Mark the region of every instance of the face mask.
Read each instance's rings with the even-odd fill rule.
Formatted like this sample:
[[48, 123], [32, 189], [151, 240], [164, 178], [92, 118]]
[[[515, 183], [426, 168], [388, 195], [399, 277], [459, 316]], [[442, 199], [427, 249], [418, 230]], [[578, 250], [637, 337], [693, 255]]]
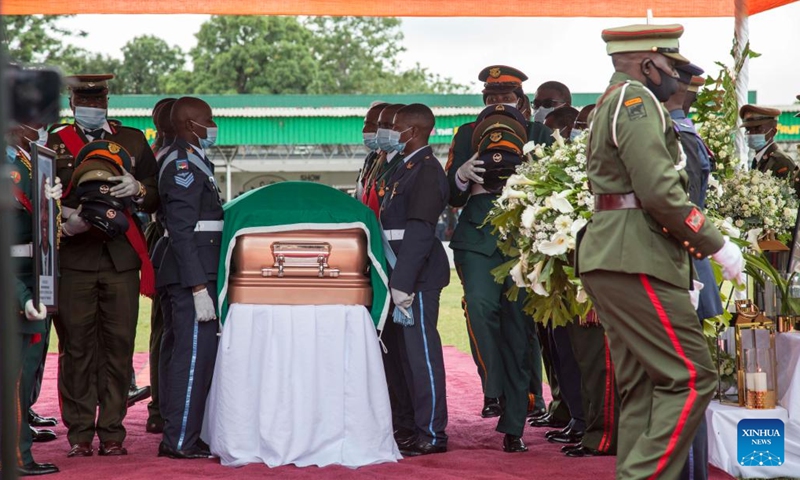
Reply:
[[761, 150], [767, 143], [766, 134], [747, 134], [746, 137], [747, 143], [750, 148], [756, 151]]
[[35, 129], [27, 125], [23, 124], [22, 126], [30, 130], [38, 132], [38, 139], [34, 142], [41, 146], [45, 146], [47, 142], [48, 138], [48, 131], [44, 128]]
[[373, 151], [377, 151], [379, 147], [377, 139], [377, 133], [373, 132], [363, 132], [363, 143], [369, 150]]
[[677, 90], [678, 86], [678, 82], [677, 78], [673, 77], [668, 73], [654, 65], [656, 69], [659, 73], [661, 78], [661, 83], [659, 86], [654, 84], [648, 76], [646, 79], [646, 86], [655, 96], [660, 102], [666, 102]]
[[7, 157], [9, 161], [13, 161], [16, 157], [17, 153], [17, 151], [15, 147], [8, 146], [6, 147]]
[[518, 107], [517, 103], [503, 103], [503, 105], [514, 108], [518, 108]]
[[379, 128], [376, 135], [376, 140], [379, 148], [384, 151], [387, 152], [393, 151], [391, 150], [392, 145], [390, 139], [391, 134], [389, 129]]
[[405, 130], [401, 132], [390, 130], [390, 139], [392, 146], [393, 151], [401, 152], [405, 149], [407, 142], [414, 138], [414, 137], [409, 138], [406, 142], [400, 142], [400, 137], [401, 139], [402, 134], [408, 131], [414, 127], [410, 127]]
[[582, 134], [582, 130], [580, 130], [573, 128], [570, 133], [570, 141], [573, 141]]
[[556, 108], [554, 107], [547, 108], [543, 107], [535, 108], [533, 112], [534, 116], [534, 122], [544, 123], [545, 120], [548, 114], [552, 112]]
[[218, 127], [208, 127], [200, 124], [196, 122], [192, 121], [196, 125], [200, 126], [206, 130], [206, 138], [201, 138], [195, 134], [199, 140], [200, 146], [203, 150], [206, 150], [213, 146], [216, 142], [218, 130]]
[[76, 106], [74, 114], [75, 120], [82, 128], [89, 130], [94, 130], [104, 127], [106, 120], [107, 110], [105, 109], [90, 107]]

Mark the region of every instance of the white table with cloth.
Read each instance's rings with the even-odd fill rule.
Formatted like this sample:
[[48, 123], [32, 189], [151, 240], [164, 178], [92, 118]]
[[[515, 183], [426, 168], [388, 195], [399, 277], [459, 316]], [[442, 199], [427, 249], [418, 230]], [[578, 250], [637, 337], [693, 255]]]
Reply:
[[[283, 182], [252, 190], [226, 204], [218, 283], [220, 318], [224, 320], [211, 389], [208, 400], [203, 436], [224, 465], [235, 466], [258, 462], [273, 466], [292, 464], [299, 466], [338, 464], [353, 467], [397, 460], [401, 458], [393, 437], [392, 418], [378, 335], [387, 316], [390, 298], [380, 226], [373, 212], [355, 199], [331, 187], [307, 182]], [[229, 304], [228, 292], [232, 253], [241, 235], [301, 230], [334, 231], [360, 227], [366, 234], [369, 277], [373, 295], [370, 309], [360, 305], [326, 305], [322, 306]]]
[[232, 304], [221, 336], [213, 381], [209, 397], [203, 438], [209, 439], [211, 450], [227, 467], [262, 462], [272, 467], [289, 464], [300, 466], [337, 464], [354, 467], [402, 459], [393, 437], [392, 419], [380, 348], [374, 325], [368, 311], [362, 306], [279, 306]]
[[[768, 410], [753, 410], [735, 406], [723, 405], [714, 400], [705, 414], [708, 423], [709, 457], [710, 463], [735, 476], [745, 478], [772, 478], [779, 477], [800, 478], [800, 332], [778, 334], [776, 341], [776, 354], [778, 366], [778, 408]], [[738, 440], [738, 422], [745, 419], [778, 419], [784, 422], [784, 458], [781, 466], [742, 466], [737, 458]]]

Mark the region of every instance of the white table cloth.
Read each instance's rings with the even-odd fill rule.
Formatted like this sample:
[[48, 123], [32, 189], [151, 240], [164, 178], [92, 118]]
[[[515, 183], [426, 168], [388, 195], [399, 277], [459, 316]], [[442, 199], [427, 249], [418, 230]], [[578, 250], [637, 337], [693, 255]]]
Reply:
[[363, 306], [277, 306], [234, 304], [230, 309], [221, 335], [213, 380], [208, 400], [203, 435], [224, 466], [236, 466], [262, 462], [272, 467], [289, 464], [300, 466], [337, 464], [352, 467], [395, 461], [402, 458], [393, 437], [392, 418], [378, 338], [369, 312]]
[[[791, 420], [800, 424], [800, 332], [778, 334], [776, 338], [776, 354], [778, 366], [778, 392], [779, 404], [787, 409]], [[800, 477], [800, 471], [795, 475]]]

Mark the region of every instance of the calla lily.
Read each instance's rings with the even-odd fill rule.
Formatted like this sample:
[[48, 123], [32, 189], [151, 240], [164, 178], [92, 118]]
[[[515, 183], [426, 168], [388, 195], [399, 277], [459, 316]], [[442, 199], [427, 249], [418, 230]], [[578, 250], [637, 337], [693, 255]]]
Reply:
[[552, 136], [555, 140], [555, 143], [560, 147], [564, 147], [565, 145], [564, 140], [560, 133], [560, 129], [555, 129], [552, 134]]
[[722, 196], [723, 192], [723, 188], [720, 182], [719, 182], [714, 174], [710, 174], [708, 180], [708, 188], [716, 191], [717, 196]]
[[738, 228], [733, 225], [733, 219], [729, 217], [723, 220], [718, 227], [723, 233], [735, 238], [741, 238], [741, 232]]
[[514, 198], [519, 199], [528, 197], [524, 192], [517, 191], [507, 185], [503, 190], [501, 195], [496, 201], [499, 206], [503, 208], [505, 207], [505, 203], [507, 199]]
[[752, 248], [757, 252], [761, 252], [761, 248], [758, 244], [758, 239], [764, 229], [758, 228], [753, 228], [747, 232], [747, 240]]
[[561, 213], [572, 213], [574, 209], [567, 198], [567, 197], [572, 191], [568, 190], [560, 193], [554, 193], [546, 199], [546, 205], [551, 208]]
[[518, 261], [510, 271], [510, 275], [515, 283], [518, 287], [522, 288], [526, 287], [525, 278], [522, 273], [522, 261]]
[[576, 300], [579, 303], [584, 303], [588, 300], [588, 296], [586, 292], [581, 286], [577, 287]]
[[530, 141], [523, 145], [523, 149], [522, 150], [523, 154], [527, 154], [533, 151], [536, 147], [536, 146], [535, 142], [531, 141]]
[[589, 222], [587, 220], [581, 217], [574, 221], [571, 227], [571, 233], [573, 237], [577, 236], [578, 232]]
[[523, 212], [521, 218], [521, 222], [525, 229], [531, 229], [535, 221], [536, 215], [538, 208], [533, 206], [528, 206]]
[[538, 295], [547, 297], [548, 293], [541, 282], [539, 282], [539, 277], [544, 265], [544, 261], [540, 261], [535, 265], [534, 269], [527, 277], [530, 283], [531, 289]]
[[541, 243], [539, 247], [539, 251], [544, 254], [550, 256], [556, 256], [564, 254], [568, 250], [569, 244], [569, 236], [562, 233], [556, 233], [550, 241]]
[[521, 185], [532, 185], [535, 183], [524, 175], [518, 174], [514, 174], [509, 177], [506, 182], [506, 187], [511, 187]]

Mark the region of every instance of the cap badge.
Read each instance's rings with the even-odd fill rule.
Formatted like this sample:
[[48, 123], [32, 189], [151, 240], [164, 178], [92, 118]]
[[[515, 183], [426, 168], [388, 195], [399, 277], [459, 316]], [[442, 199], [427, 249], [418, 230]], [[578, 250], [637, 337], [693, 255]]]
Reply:
[[116, 217], [117, 213], [115, 210], [111, 209], [108, 209], [106, 213], [106, 217], [110, 219], [114, 219]]
[[495, 111], [503, 111], [505, 110], [505, 106], [502, 104], [496, 104], [495, 107]]
[[101, 185], [99, 188], [100, 193], [106, 195], [104, 194], [108, 194], [110, 189], [108, 185]]
[[493, 142], [499, 142], [502, 138], [502, 133], [497, 131], [490, 133], [490, 140]]
[[93, 82], [88, 82], [87, 85], [87, 87], [91, 88], [95, 87], [95, 83]]
[[501, 73], [501, 69], [496, 67], [495, 68], [491, 68], [489, 71], [489, 75], [493, 78], [497, 78], [500, 77]]
[[501, 162], [503, 158], [501, 153], [496, 153], [492, 155], [492, 160], [497, 163]]
[[120, 146], [118, 145], [110, 142], [108, 148], [110, 153], [115, 154], [119, 153], [120, 149]]

